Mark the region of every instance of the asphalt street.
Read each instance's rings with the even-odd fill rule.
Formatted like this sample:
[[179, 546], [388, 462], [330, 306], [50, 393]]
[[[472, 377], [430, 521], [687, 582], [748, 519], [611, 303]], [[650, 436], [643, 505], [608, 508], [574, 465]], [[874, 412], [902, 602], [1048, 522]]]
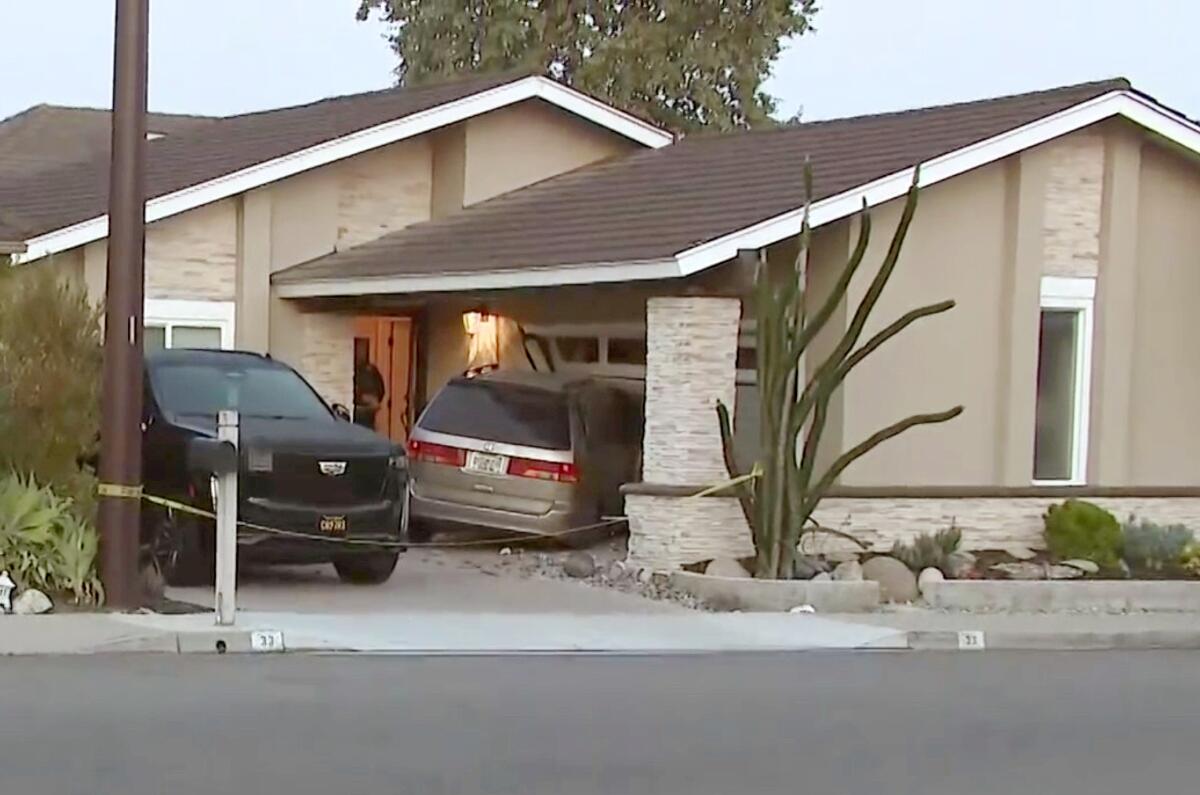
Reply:
[[1195, 793], [1200, 785], [1200, 656], [1190, 652], [958, 653], [816, 653], [784, 655], [644, 657], [151, 656], [153, 655], [0, 659], [0, 793], [26, 795], [160, 795], [356, 793], [553, 793], [675, 793], [729, 795], [760, 793], [1055, 793]]

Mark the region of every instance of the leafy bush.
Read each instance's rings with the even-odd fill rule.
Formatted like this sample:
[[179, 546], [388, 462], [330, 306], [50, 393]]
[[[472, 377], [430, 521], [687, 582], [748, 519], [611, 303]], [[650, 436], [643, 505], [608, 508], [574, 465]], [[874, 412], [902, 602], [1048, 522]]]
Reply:
[[102, 599], [102, 589], [96, 571], [98, 540], [95, 530], [75, 511], [69, 499], [58, 497], [50, 488], [40, 486], [31, 478], [10, 475], [0, 478], [0, 570], [8, 570], [21, 588], [36, 588], [45, 592], [68, 594], [78, 604], [98, 604]]
[[1123, 528], [1124, 559], [1131, 567], [1148, 569], [1158, 571], [1178, 563], [1184, 551], [1194, 540], [1194, 532], [1182, 525], [1160, 525], [1144, 520], [1135, 523], [1134, 516]]
[[1051, 505], [1044, 517], [1044, 538], [1051, 553], [1060, 560], [1081, 559], [1089, 560], [1104, 568], [1112, 568], [1118, 565], [1122, 546], [1122, 537], [1120, 523], [1112, 514], [1099, 506], [1086, 501], [1071, 499], [1060, 505]]
[[891, 555], [904, 563], [917, 574], [927, 568], [943, 569], [947, 555], [957, 550], [961, 543], [962, 534], [960, 529], [953, 525], [934, 534], [923, 533], [914, 538], [910, 544], [904, 544], [898, 541], [894, 543]]
[[13, 268], [0, 261], [0, 441], [0, 474], [12, 471], [26, 474], [72, 498], [75, 511], [86, 520], [92, 517], [94, 483], [87, 462], [95, 457], [98, 436], [102, 356], [99, 311], [89, 303], [84, 289], [61, 278], [62, 269], [51, 260]]

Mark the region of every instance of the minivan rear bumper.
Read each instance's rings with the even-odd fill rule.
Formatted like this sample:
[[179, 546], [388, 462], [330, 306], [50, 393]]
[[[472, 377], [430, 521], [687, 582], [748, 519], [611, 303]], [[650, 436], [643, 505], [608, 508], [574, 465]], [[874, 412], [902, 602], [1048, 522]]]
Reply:
[[415, 490], [410, 497], [410, 511], [413, 519], [431, 522], [496, 528], [502, 530], [539, 535], [555, 535], [571, 529], [589, 524], [594, 519], [577, 514], [572, 505], [555, 503], [548, 512], [534, 515], [500, 510], [439, 500], [419, 495]]

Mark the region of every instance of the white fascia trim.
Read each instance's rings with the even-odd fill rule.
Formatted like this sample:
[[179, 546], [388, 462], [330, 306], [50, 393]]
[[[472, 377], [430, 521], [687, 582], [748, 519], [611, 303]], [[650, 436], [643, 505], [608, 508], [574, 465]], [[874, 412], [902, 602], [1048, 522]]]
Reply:
[[412, 275], [392, 275], [379, 277], [343, 278], [274, 284], [275, 295], [285, 298], [341, 297], [368, 295], [445, 292], [478, 291], [493, 289], [533, 288], [614, 282], [677, 278], [682, 276], [674, 259], [654, 261], [611, 263], [550, 268]]
[[[1194, 152], [1200, 153], [1200, 126], [1130, 91], [1118, 91], [1106, 94], [1044, 118], [926, 162], [920, 166], [920, 187], [929, 186], [1115, 116], [1121, 116]], [[800, 233], [804, 208], [796, 209], [680, 253], [677, 257], [684, 275], [692, 274], [735, 257], [740, 249], [760, 249]], [[849, 216], [862, 209], [864, 200], [869, 207], [903, 196], [912, 184], [915, 169], [909, 168], [814, 203], [811, 208], [810, 224], [814, 228]]]
[[[149, 223], [319, 167], [533, 98], [538, 98], [648, 147], [660, 148], [674, 142], [671, 134], [548, 78], [531, 76], [301, 150], [147, 201], [145, 220]], [[30, 239], [20, 261], [29, 261], [105, 238], [108, 234], [108, 216], [104, 215]]]

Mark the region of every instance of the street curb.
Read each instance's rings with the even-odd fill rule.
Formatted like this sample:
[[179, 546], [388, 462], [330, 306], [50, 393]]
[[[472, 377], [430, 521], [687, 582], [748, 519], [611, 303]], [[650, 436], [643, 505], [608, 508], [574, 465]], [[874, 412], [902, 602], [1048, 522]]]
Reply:
[[983, 646], [970, 646], [971, 641], [963, 638], [964, 633], [952, 631], [917, 631], [908, 632], [909, 649], [915, 651], [989, 651], [1002, 650], [1025, 651], [1087, 651], [1112, 650], [1200, 650], [1200, 630], [1162, 630], [1062, 633], [1015, 632], [1010, 631], [970, 633], [981, 636]]

